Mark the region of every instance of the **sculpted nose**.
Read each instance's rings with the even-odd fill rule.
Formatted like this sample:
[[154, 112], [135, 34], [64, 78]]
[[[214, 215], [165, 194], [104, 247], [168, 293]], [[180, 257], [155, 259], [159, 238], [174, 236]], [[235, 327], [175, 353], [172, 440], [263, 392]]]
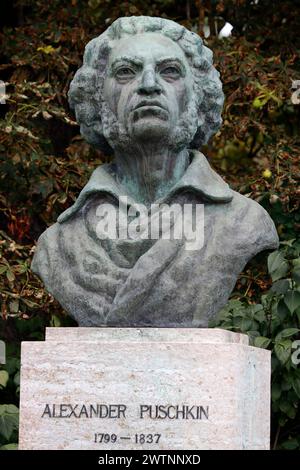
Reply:
[[159, 93], [161, 92], [161, 88], [159, 84], [156, 79], [155, 72], [152, 70], [145, 70], [141, 78], [141, 81], [139, 86], [138, 91], [141, 94], [148, 94]]

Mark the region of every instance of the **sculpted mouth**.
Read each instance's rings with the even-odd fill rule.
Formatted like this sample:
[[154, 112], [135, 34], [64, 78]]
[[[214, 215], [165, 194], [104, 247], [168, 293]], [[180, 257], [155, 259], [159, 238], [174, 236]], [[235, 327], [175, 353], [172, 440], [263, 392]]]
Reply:
[[152, 101], [144, 100], [137, 104], [137, 105], [134, 109], [134, 111], [140, 108], [145, 107], [149, 107], [153, 108], [154, 107], [158, 107], [166, 111], [166, 108], [158, 101]]

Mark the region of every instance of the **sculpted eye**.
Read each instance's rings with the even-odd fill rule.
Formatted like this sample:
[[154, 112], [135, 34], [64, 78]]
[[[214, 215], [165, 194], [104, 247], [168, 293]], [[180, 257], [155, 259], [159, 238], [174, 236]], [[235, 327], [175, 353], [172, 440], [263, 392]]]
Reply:
[[129, 80], [135, 76], [135, 71], [129, 67], [121, 67], [117, 69], [115, 73], [116, 78], [122, 81], [127, 80]]
[[180, 78], [181, 74], [181, 69], [180, 71], [179, 67], [173, 66], [168, 66], [161, 69], [160, 73], [164, 78], [172, 80], [176, 80], [176, 79]]

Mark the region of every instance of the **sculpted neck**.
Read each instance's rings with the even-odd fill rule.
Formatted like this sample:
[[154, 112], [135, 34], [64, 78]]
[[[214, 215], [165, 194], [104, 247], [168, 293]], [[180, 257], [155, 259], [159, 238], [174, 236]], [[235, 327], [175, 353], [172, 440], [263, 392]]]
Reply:
[[122, 150], [116, 150], [115, 155], [115, 161], [117, 168], [117, 176], [119, 181], [134, 198], [137, 202], [142, 203], [148, 206], [159, 198], [163, 197], [180, 179], [189, 165], [189, 155], [187, 149], [177, 152], [161, 145], [149, 146], [148, 142], [147, 146], [135, 146], [126, 151]]

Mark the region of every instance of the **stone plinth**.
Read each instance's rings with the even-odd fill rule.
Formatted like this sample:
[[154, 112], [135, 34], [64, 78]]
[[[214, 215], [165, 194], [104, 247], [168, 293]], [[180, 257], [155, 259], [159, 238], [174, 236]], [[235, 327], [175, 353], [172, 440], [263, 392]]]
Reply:
[[45, 342], [22, 342], [20, 416], [20, 449], [154, 449], [159, 450], [200, 449], [268, 449], [270, 426], [270, 351], [248, 346], [247, 336], [218, 329], [146, 329], [124, 328], [47, 328]]

